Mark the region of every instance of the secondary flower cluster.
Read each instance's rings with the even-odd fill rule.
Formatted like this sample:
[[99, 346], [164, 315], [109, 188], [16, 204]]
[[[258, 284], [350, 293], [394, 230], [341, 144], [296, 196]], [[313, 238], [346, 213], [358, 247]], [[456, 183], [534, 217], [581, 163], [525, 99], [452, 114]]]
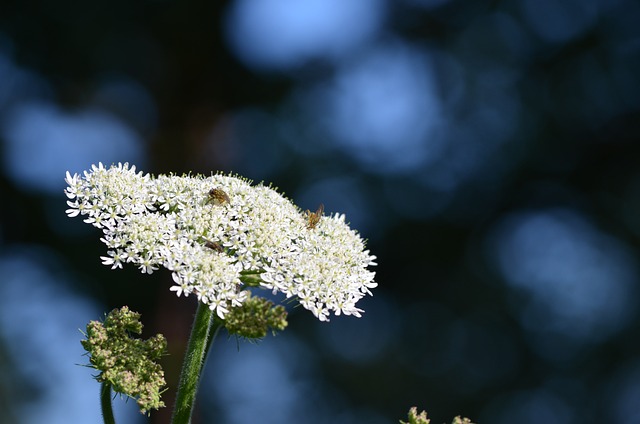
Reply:
[[114, 309], [105, 318], [104, 322], [92, 321], [87, 325], [86, 339], [81, 341], [82, 345], [90, 355], [90, 366], [101, 372], [95, 377], [98, 381], [108, 383], [116, 392], [136, 399], [142, 413], [147, 413], [151, 409], [158, 409], [165, 404], [160, 400], [165, 384], [164, 373], [158, 362], [166, 350], [167, 343], [165, 337], [159, 334], [147, 340], [143, 340], [132, 336], [141, 334], [143, 326], [140, 320], [140, 314], [132, 311], [125, 306], [120, 309]]
[[68, 216], [87, 215], [83, 221], [101, 229], [108, 256], [102, 257], [103, 264], [120, 269], [124, 263], [134, 263], [144, 273], [151, 273], [161, 267], [171, 270], [175, 285], [171, 288], [178, 296], [194, 294], [223, 319], [230, 309], [241, 305], [247, 297], [247, 286], [256, 285], [297, 298], [300, 304], [322, 321], [327, 321], [330, 313], [360, 316], [361, 311], [355, 303], [378, 285], [368, 267], [375, 264], [375, 257], [367, 250], [361, 237], [345, 223], [344, 215], [323, 216], [321, 208], [316, 213], [304, 212], [272, 188], [262, 185], [252, 185], [245, 179], [231, 175], [193, 176], [160, 175], [156, 178], [138, 171], [127, 163], [105, 168], [101, 163], [82, 175], [66, 173]]

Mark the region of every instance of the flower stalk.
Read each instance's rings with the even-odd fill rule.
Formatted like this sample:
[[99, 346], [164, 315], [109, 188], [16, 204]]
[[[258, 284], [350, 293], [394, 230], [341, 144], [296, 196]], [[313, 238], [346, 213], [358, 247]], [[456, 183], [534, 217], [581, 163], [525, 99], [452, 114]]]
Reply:
[[103, 419], [104, 424], [115, 424], [115, 420], [112, 407], [111, 384], [107, 381], [103, 381], [101, 385], [101, 390], [100, 397], [101, 407]]
[[172, 424], [186, 424], [190, 423], [197, 391], [209, 348], [215, 338], [220, 327], [219, 323], [215, 320], [213, 312], [210, 308], [199, 302], [197, 309], [183, 363], [172, 419]]

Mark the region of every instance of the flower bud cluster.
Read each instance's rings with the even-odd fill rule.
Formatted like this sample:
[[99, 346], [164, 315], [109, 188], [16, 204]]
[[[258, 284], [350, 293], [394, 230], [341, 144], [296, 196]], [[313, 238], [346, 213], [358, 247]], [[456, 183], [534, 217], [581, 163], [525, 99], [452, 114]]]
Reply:
[[286, 319], [287, 315], [285, 308], [281, 305], [274, 306], [273, 302], [261, 297], [249, 295], [240, 307], [234, 308], [225, 316], [224, 325], [229, 334], [234, 334], [247, 339], [261, 339], [265, 337], [270, 328], [275, 336], [276, 331], [283, 331], [288, 324]]
[[146, 414], [151, 409], [158, 409], [165, 404], [160, 400], [165, 384], [164, 373], [158, 362], [166, 350], [167, 343], [165, 338], [159, 334], [147, 340], [143, 340], [132, 336], [141, 334], [143, 325], [140, 321], [140, 314], [132, 311], [126, 306], [119, 309], [115, 309], [106, 316], [104, 323], [97, 321], [91, 321], [87, 326], [86, 339], [81, 341], [82, 345], [90, 355], [90, 366], [101, 372], [95, 379], [109, 384], [115, 392], [136, 399], [142, 413]]
[[367, 268], [375, 263], [375, 258], [365, 247], [364, 240], [346, 224], [344, 215], [323, 216], [321, 209], [316, 213], [304, 212], [272, 188], [264, 185], [253, 185], [245, 179], [232, 175], [192, 176], [161, 175], [154, 178], [125, 163], [105, 168], [101, 163], [80, 175], [67, 173], [68, 217], [87, 216], [83, 221], [103, 230], [102, 242], [108, 247], [107, 256], [101, 257], [105, 265], [120, 269], [125, 263], [133, 263], [144, 273], [151, 273], [161, 267], [171, 270], [174, 284], [171, 288], [178, 296], [194, 294], [223, 320], [230, 309], [241, 305], [247, 298], [247, 287], [255, 284], [296, 299], [322, 321], [327, 321], [330, 313], [360, 316], [361, 311], [355, 303], [378, 285], [374, 281], [375, 273]]

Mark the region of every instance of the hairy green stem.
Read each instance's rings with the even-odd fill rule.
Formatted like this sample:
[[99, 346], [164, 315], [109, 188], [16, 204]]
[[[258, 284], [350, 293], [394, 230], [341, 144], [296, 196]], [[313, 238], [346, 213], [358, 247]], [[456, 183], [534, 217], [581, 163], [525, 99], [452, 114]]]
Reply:
[[111, 385], [107, 381], [103, 381], [101, 385], [101, 389], [100, 396], [102, 413], [104, 424], [115, 424], [115, 421], [112, 408]]
[[216, 335], [219, 327], [214, 321], [213, 313], [206, 304], [199, 303], [194, 320], [186, 353], [184, 358], [172, 420], [172, 424], [189, 424], [190, 422], [197, 391], [201, 375], [205, 362], [209, 347]]

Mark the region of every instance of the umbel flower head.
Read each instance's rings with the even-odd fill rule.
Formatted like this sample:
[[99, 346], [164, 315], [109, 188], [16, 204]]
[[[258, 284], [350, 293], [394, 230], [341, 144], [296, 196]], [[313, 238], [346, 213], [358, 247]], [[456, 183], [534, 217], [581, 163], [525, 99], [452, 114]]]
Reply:
[[360, 316], [362, 311], [355, 304], [376, 286], [373, 272], [367, 268], [375, 263], [375, 258], [365, 247], [364, 240], [346, 224], [344, 215], [323, 215], [322, 208], [315, 212], [304, 212], [271, 187], [251, 184], [248, 180], [233, 175], [190, 176], [161, 175], [156, 177], [136, 171], [135, 167], [126, 163], [106, 168], [100, 162], [82, 175], [66, 173], [68, 205], [67, 216], [86, 216], [84, 221], [102, 230], [108, 256], [101, 257], [103, 264], [119, 269], [126, 263], [133, 263], [144, 273], [151, 273], [161, 267], [171, 270], [174, 284], [170, 289], [180, 296], [193, 294], [223, 319], [230, 309], [240, 306], [248, 297], [248, 286], [258, 286], [295, 298], [321, 321], [328, 320], [330, 313]]

